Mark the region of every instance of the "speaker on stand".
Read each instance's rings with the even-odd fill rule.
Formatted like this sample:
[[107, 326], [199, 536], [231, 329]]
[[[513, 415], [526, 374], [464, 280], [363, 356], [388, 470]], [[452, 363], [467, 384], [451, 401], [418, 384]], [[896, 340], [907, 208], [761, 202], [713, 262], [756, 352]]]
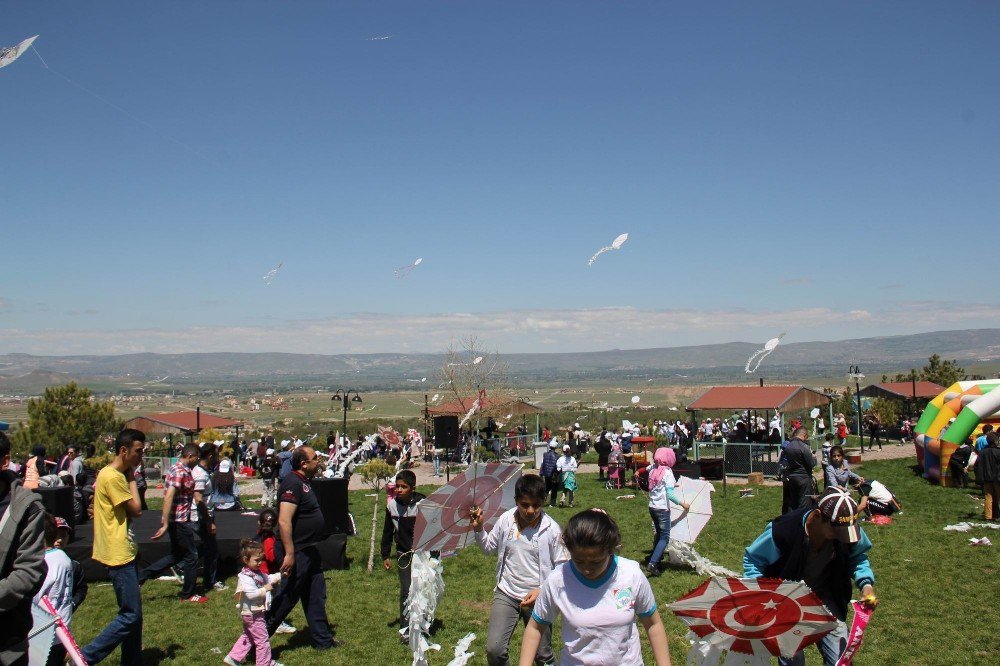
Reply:
[[434, 426], [435, 448], [445, 448], [446, 479], [450, 481], [450, 468], [449, 464], [451, 457], [451, 452], [459, 447], [459, 421], [457, 416], [451, 415], [435, 416], [433, 420]]

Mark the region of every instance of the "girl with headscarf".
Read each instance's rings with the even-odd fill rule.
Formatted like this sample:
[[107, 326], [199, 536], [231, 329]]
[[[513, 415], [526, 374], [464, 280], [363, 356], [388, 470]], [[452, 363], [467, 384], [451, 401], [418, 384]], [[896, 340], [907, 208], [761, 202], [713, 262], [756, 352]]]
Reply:
[[649, 511], [652, 519], [654, 530], [653, 551], [646, 569], [647, 574], [654, 577], [662, 575], [659, 566], [669, 542], [671, 519], [670, 503], [680, 505], [686, 512], [690, 506], [678, 498], [674, 492], [675, 480], [671, 469], [677, 460], [673, 448], [659, 447], [654, 454], [654, 464], [650, 466], [648, 475], [649, 491]]

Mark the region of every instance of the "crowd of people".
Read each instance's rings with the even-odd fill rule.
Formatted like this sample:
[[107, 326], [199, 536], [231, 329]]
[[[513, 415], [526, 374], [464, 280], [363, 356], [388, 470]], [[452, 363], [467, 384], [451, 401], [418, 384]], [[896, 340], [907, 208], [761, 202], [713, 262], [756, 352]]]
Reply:
[[[621, 536], [613, 518], [597, 508], [574, 514], [563, 527], [545, 509], [557, 506], [574, 507], [580, 456], [592, 439], [577, 426], [567, 429], [564, 443], [546, 427], [547, 449], [537, 474], [523, 474], [515, 488], [515, 504], [486, 532], [475, 509], [470, 517], [479, 548], [498, 559], [487, 636], [486, 660], [491, 666], [509, 663], [510, 641], [517, 623], [525, 624], [519, 664], [553, 664], [552, 623], [562, 617], [562, 664], [617, 660], [624, 665], [641, 663], [636, 623], [646, 629], [657, 664], [669, 663], [664, 630], [648, 579], [660, 576], [673, 518], [691, 508], [676, 494], [674, 470], [696, 430], [706, 434], [710, 421], [698, 425], [661, 422], [602, 432], [593, 439], [601, 480], [608, 478], [615, 464], [640, 452], [631, 440], [649, 432], [671, 445], [657, 447], [646, 469], [651, 555], [644, 563], [617, 556]], [[37, 449], [20, 470], [10, 469], [10, 441], [0, 432], [0, 620], [12, 633], [0, 641], [0, 663], [25, 664], [31, 605], [44, 593], [67, 625], [87, 594], [81, 566], [62, 551], [71, 537], [68, 523], [46, 513], [33, 487], [66, 482], [84, 495], [85, 518], [94, 520], [93, 560], [107, 566], [119, 611], [82, 651], [88, 663], [99, 663], [120, 646], [122, 664], [140, 664], [143, 621], [141, 588], [145, 582], [167, 571], [180, 582], [179, 601], [201, 605], [208, 594], [229, 589], [218, 577], [215, 512], [241, 507], [235, 470], [240, 461], [222, 458], [215, 443], [182, 445], [177, 462], [166, 472], [160, 524], [153, 539], [169, 538], [170, 553], [140, 571], [131, 523], [144, 508], [139, 483], [146, 438], [139, 430], [123, 430], [114, 441], [112, 460], [89, 485], [75, 449], [53, 460]], [[223, 661], [234, 666], [252, 657], [258, 666], [280, 666], [272, 657], [269, 635], [297, 631], [284, 620], [297, 604], [303, 605], [311, 645], [320, 651], [340, 645], [326, 617], [326, 586], [317, 545], [325, 536], [322, 510], [310, 485], [325, 463], [327, 473], [348, 474], [353, 466], [378, 457], [396, 464], [395, 491], [386, 508], [380, 550], [385, 570], [395, 570], [399, 580], [399, 624], [406, 643], [406, 599], [409, 592], [414, 525], [421, 496], [407, 461], [438, 457], [437, 449], [413, 431], [399, 438], [372, 436], [351, 442], [331, 436], [323, 453], [302, 440], [249, 442], [242, 462], [265, 481], [256, 537], [242, 540], [236, 590], [243, 631]], [[846, 613], [852, 583], [874, 604], [874, 576], [867, 555], [872, 546], [861, 523], [902, 512], [902, 503], [882, 482], [854, 473], [834, 430], [825, 434], [819, 461], [812, 451], [808, 428], [798, 424], [781, 450], [782, 511], [745, 550], [743, 574], [805, 581], [838, 620], [837, 629], [818, 643], [824, 663], [833, 663], [846, 645]], [[988, 425], [978, 440], [964, 444], [953, 460], [966, 474], [972, 466], [987, 498], [986, 519], [1000, 518], [1000, 436]], [[61, 665], [66, 655], [54, 643], [47, 663]], [[630, 589], [629, 615], [621, 615], [620, 589]], [[597, 636], [585, 629], [596, 624], [608, 629]], [[801, 654], [780, 663], [803, 663]]]

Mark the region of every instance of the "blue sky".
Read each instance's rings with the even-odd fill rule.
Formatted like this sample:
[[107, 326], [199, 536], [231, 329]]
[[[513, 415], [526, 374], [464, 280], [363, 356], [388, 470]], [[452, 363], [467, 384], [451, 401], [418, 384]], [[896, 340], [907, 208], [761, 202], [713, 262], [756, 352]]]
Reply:
[[[792, 342], [1000, 325], [1000, 304], [988, 273], [1000, 200], [1000, 89], [996, 85], [1000, 7], [992, 3], [805, 3], [411, 2], [347, 3], [85, 3], [9, 2], [0, 6], [0, 44], [9, 45], [38, 33], [37, 49], [51, 70], [32, 51], [0, 72], [4, 118], [0, 138], [7, 164], [0, 185], [3, 274], [0, 280], [0, 353], [119, 353], [129, 351], [278, 351], [311, 352], [437, 351], [470, 332], [503, 351], [583, 350], [767, 339], [784, 330]], [[625, 231], [630, 241], [587, 267], [590, 254]], [[392, 271], [420, 257], [423, 263], [402, 281]], [[280, 261], [285, 266], [268, 288], [261, 277]]]

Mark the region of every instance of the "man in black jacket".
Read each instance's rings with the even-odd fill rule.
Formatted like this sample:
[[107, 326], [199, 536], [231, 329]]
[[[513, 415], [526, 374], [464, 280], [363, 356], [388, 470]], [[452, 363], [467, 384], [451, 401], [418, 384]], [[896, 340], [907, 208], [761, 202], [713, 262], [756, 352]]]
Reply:
[[44, 508], [39, 495], [23, 487], [16, 475], [8, 470], [10, 447], [10, 440], [0, 431], [0, 628], [0, 665], [28, 666], [28, 648], [27, 637], [32, 625], [32, 599], [44, 582], [47, 572], [44, 556]]
[[798, 509], [806, 496], [815, 492], [815, 482], [812, 475], [813, 469], [816, 465], [815, 459], [807, 442], [808, 438], [808, 429], [801, 427], [795, 430], [792, 438], [785, 447], [781, 455], [781, 459], [784, 467], [782, 514]]

